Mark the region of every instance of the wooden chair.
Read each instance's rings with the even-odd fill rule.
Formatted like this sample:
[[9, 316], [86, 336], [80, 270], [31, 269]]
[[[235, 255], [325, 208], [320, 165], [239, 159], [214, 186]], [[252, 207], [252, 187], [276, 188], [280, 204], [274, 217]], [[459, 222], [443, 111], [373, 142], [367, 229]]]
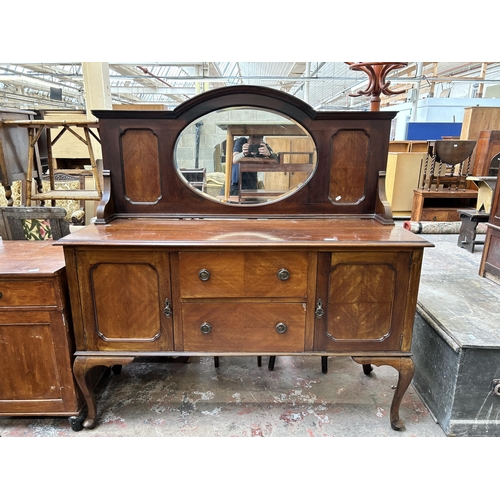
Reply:
[[0, 207], [0, 230], [3, 234], [2, 237], [8, 240], [57, 240], [70, 233], [70, 228], [69, 223], [65, 220], [66, 214], [66, 209], [59, 207], [11, 207]]

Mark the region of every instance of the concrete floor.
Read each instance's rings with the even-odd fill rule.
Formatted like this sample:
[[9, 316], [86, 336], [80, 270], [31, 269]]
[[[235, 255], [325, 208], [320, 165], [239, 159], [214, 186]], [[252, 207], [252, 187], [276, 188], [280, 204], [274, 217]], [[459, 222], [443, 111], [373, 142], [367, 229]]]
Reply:
[[267, 370], [267, 357], [263, 357], [263, 366], [258, 368], [256, 357], [220, 357], [220, 368], [214, 369], [213, 357], [191, 358], [189, 363], [171, 362], [137, 362], [124, 366], [120, 375], [111, 375], [97, 392], [98, 423], [94, 430], [71, 431], [66, 418], [0, 418], [0, 434], [5, 437], [46, 436], [85, 437], [92, 436], [140, 436], [144, 437], [177, 436], [206, 437], [256, 436], [271, 437], [381, 436], [394, 437], [423, 436], [445, 436], [411, 386], [403, 399], [400, 415], [405, 423], [405, 429], [396, 433], [390, 428], [389, 413], [394, 387], [397, 382], [397, 372], [390, 367], [375, 367], [369, 376], [364, 375], [361, 366], [349, 358], [329, 357], [329, 374], [322, 374], [320, 357], [296, 356], [292, 357], [278, 357], [273, 371]]
[[[274, 372], [267, 369], [268, 358], [264, 356], [262, 366], [258, 368], [256, 357], [220, 357], [220, 366], [217, 370], [211, 357], [191, 358], [189, 363], [170, 360], [145, 360], [124, 366], [120, 375], [110, 375], [96, 392], [98, 426], [91, 430], [72, 431], [66, 418], [38, 418], [6, 417], [0, 418], [0, 435], [6, 437], [25, 437], [47, 436], [74, 437], [131, 436], [154, 437], [167, 436], [220, 437], [242, 436], [285, 437], [446, 437], [411, 385], [402, 401], [400, 415], [406, 426], [400, 432], [391, 430], [389, 418], [390, 405], [397, 380], [397, 371], [390, 367], [375, 367], [369, 376], [364, 375], [361, 366], [349, 358], [329, 357], [329, 373], [321, 373], [321, 357], [301, 356], [277, 357]], [[423, 283], [435, 264], [435, 256], [443, 246], [448, 262], [452, 261], [450, 251], [455, 252], [463, 259], [480, 260], [481, 249], [473, 255], [456, 246], [457, 235], [423, 235], [436, 244], [436, 248], [425, 250], [433, 253], [434, 258], [424, 258], [422, 277]]]

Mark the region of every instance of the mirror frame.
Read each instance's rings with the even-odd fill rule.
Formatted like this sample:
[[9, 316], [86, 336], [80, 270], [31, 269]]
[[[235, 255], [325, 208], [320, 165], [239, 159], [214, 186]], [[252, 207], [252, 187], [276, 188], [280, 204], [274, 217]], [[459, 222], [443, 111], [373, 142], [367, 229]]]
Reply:
[[[323, 217], [373, 217], [385, 223], [393, 223], [390, 208], [384, 198], [379, 180], [380, 172], [386, 169], [391, 123], [397, 113], [388, 111], [374, 112], [357, 111], [317, 112], [305, 102], [287, 93], [265, 87], [239, 85], [211, 90], [198, 95], [180, 105], [172, 111], [126, 110], [101, 110], [92, 112], [98, 118], [104, 168], [103, 177], [103, 198], [97, 210], [97, 224], [103, 224], [118, 217], [164, 217], [187, 218], [218, 217], [285, 217], [300, 218]], [[317, 165], [313, 174], [302, 188], [272, 203], [237, 206], [227, 203], [219, 203], [198, 195], [180, 179], [174, 159], [174, 149], [179, 135], [189, 124], [211, 112], [234, 107], [253, 107], [277, 113], [294, 121], [307, 131], [317, 148]]]

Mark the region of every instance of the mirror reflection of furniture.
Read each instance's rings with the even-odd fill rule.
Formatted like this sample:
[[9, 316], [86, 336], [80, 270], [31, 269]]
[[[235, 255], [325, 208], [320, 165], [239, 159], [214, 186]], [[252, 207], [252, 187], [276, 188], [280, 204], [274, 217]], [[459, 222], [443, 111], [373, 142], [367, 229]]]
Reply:
[[[260, 200], [264, 202], [269, 201], [269, 197], [274, 198], [285, 195], [292, 189], [306, 180], [312, 174], [316, 160], [315, 147], [314, 142], [302, 127], [288, 119], [288, 123], [218, 123], [218, 127], [227, 131], [226, 146], [226, 151], [233, 151], [234, 138], [239, 136], [258, 135], [264, 136], [264, 142], [270, 146], [274, 152], [279, 153], [280, 163], [284, 164], [299, 163], [304, 163], [304, 156], [309, 159], [309, 169], [298, 170], [300, 166], [295, 170], [284, 170], [280, 168], [273, 169], [255, 170], [255, 166], [245, 168], [254, 168], [246, 171], [264, 172], [264, 188], [269, 191]], [[224, 200], [228, 201], [232, 172], [232, 163], [226, 160], [226, 183]], [[249, 197], [259, 200], [259, 195], [247, 193], [243, 197], [243, 201]], [[297, 172], [304, 172], [294, 180], [290, 180]], [[239, 195], [237, 201], [242, 201]], [[250, 108], [244, 109], [247, 113]], [[226, 154], [226, 158], [231, 157]]]
[[181, 174], [185, 177], [189, 184], [195, 188], [201, 191], [205, 191], [206, 173], [205, 168], [197, 168], [193, 169], [180, 169]]
[[1, 220], [3, 227], [0, 226], [0, 230], [4, 231], [1, 237], [10, 240], [57, 240], [70, 233], [69, 223], [65, 220], [66, 212], [62, 207], [0, 207]]
[[[268, 184], [265, 181], [262, 189], [252, 190], [242, 188], [242, 173], [247, 172], [279, 173], [286, 174], [304, 173], [306, 179], [310, 175], [314, 167], [313, 162], [305, 163], [283, 163], [285, 155], [281, 153], [278, 160], [267, 159], [263, 158], [241, 158], [240, 163], [238, 185], [239, 186], [238, 195], [238, 202], [245, 202], [245, 200], [253, 200], [260, 198], [266, 201], [275, 197], [284, 195], [301, 185], [300, 180], [294, 187], [290, 186], [290, 177], [285, 178], [287, 185], [277, 189], [268, 188]], [[306, 156], [313, 157], [314, 153], [305, 153]], [[287, 153], [286, 156], [292, 155], [292, 153]], [[304, 155], [304, 153], [299, 153], [300, 155]]]

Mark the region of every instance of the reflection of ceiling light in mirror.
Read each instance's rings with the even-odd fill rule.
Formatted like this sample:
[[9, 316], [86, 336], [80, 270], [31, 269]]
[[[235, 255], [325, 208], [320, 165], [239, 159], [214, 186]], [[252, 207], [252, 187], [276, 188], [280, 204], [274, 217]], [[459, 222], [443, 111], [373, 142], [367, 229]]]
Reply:
[[270, 235], [262, 233], [256, 232], [234, 232], [232, 233], [228, 233], [208, 238], [210, 240], [232, 240], [232, 241], [240, 239], [243, 241], [247, 241], [249, 238], [254, 240], [254, 238], [272, 241], [282, 241], [282, 238], [274, 237]]

